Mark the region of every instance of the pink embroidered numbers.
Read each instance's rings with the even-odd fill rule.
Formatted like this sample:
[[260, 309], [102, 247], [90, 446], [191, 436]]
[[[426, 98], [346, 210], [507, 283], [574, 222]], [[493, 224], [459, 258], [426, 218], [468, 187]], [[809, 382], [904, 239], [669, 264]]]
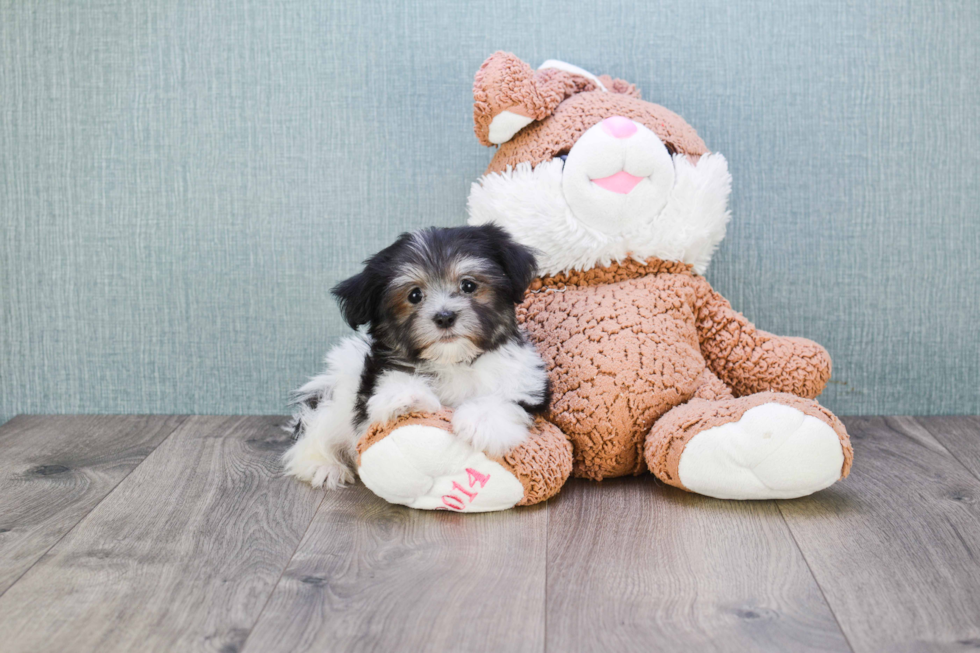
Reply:
[[490, 476], [481, 473], [471, 468], [466, 468], [470, 487], [474, 487], [475, 482], [479, 482], [481, 489], [485, 486], [490, 477]]
[[[468, 497], [468, 503], [472, 503], [476, 498], [480, 489], [482, 489], [490, 479], [490, 475], [482, 473], [472, 468], [466, 468], [468, 480], [469, 490], [466, 489], [457, 482], [453, 482], [453, 488]], [[464, 510], [466, 504], [463, 499], [455, 494], [442, 495], [442, 502], [448, 509], [458, 511]], [[475, 487], [479, 484], [479, 488]]]

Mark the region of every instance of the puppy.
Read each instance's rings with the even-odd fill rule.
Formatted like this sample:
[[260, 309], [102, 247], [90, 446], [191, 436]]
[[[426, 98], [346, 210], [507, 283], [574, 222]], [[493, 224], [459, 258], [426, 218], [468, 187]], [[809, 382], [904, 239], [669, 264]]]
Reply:
[[550, 402], [550, 386], [543, 362], [517, 325], [515, 311], [536, 271], [534, 255], [494, 224], [477, 227], [433, 228], [400, 236], [395, 243], [365, 261], [365, 270], [332, 289], [345, 319], [358, 333], [345, 339], [326, 356], [327, 370], [296, 391], [296, 411], [290, 426], [298, 441], [283, 455], [287, 473], [318, 487], [335, 488], [352, 481], [357, 442], [371, 424], [385, 422], [413, 410], [434, 412], [445, 406], [454, 409], [452, 423], [455, 434], [491, 456], [499, 456], [525, 441], [533, 416], [545, 412]]

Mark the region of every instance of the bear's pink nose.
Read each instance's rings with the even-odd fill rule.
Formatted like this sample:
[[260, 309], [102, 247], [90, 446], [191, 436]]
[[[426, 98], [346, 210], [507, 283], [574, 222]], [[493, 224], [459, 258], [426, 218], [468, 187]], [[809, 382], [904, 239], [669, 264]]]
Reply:
[[616, 138], [621, 139], [627, 138], [633, 135], [637, 130], [636, 126], [630, 119], [620, 116], [614, 116], [603, 120], [602, 127], [605, 132]]

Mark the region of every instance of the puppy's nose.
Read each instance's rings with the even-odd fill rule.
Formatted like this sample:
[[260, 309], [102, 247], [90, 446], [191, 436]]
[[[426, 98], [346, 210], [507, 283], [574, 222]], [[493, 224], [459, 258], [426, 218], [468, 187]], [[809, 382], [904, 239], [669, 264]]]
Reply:
[[457, 313], [453, 311], [444, 310], [437, 313], [432, 318], [439, 328], [447, 329], [453, 326], [457, 317]]
[[602, 127], [605, 132], [618, 139], [624, 139], [633, 135], [637, 130], [635, 123], [626, 117], [620, 116], [613, 116], [602, 121]]

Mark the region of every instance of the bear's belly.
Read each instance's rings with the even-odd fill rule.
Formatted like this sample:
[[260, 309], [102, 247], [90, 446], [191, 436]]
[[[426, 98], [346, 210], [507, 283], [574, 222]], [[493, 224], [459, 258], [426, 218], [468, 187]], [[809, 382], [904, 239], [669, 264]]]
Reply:
[[655, 421], [669, 410], [691, 398], [698, 387], [699, 378], [706, 365], [700, 350], [692, 309], [676, 293], [645, 293], [623, 284], [570, 289], [533, 302], [521, 313], [524, 328], [543, 356], [554, 387], [550, 418], [572, 441], [575, 452], [574, 475], [597, 479], [640, 473], [646, 469], [642, 452], [644, 439]]

